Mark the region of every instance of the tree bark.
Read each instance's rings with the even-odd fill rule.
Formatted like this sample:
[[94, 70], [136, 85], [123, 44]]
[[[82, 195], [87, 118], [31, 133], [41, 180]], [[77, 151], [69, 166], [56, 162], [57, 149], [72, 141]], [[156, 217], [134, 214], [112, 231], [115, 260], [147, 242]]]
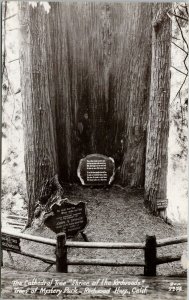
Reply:
[[138, 3], [134, 8], [131, 3], [129, 18], [130, 25], [133, 31], [131, 40], [129, 41], [129, 54], [127, 58], [129, 62], [128, 66], [124, 66], [129, 70], [127, 74], [127, 87], [128, 91], [127, 98], [127, 111], [126, 120], [124, 131], [124, 157], [121, 172], [121, 177], [123, 185], [128, 185], [132, 187], [143, 187], [145, 178], [145, 161], [146, 141], [147, 121], [147, 117], [149, 98], [150, 77], [151, 57], [151, 30], [152, 12], [151, 10], [152, 4], [142, 3]]
[[170, 70], [171, 48], [171, 21], [166, 12], [171, 8], [171, 4], [163, 3], [158, 3], [154, 5], [153, 13], [154, 17], [153, 23], [152, 46], [152, 56], [151, 79], [150, 98], [149, 113], [146, 156], [145, 179], [145, 205], [155, 214], [159, 214], [163, 217], [166, 217], [165, 210], [159, 211], [157, 207], [157, 199], [166, 199], [167, 177], [168, 153], [169, 118], [170, 79]]
[[92, 153], [98, 153], [113, 157], [116, 162], [116, 167], [121, 167], [121, 180], [124, 185], [137, 186], [144, 186], [145, 153], [147, 118], [149, 95], [151, 56], [151, 10], [152, 4], [144, 3], [72, 3], [50, 2], [50, 13], [46, 13], [42, 5], [38, 4], [34, 8], [27, 3], [21, 3], [21, 31], [22, 41], [21, 68], [25, 146], [25, 156], [27, 187], [30, 206], [29, 211], [29, 218], [32, 219], [35, 202], [39, 200], [41, 187], [58, 173], [59, 182], [77, 182], [77, 169], [79, 161], [83, 156]]
[[[51, 3], [51, 10], [49, 16], [50, 29], [52, 44], [52, 60], [56, 57], [54, 68], [54, 76], [56, 83], [55, 93], [56, 103], [56, 115], [57, 147], [59, 162], [60, 178], [64, 181], [73, 181], [77, 180], [76, 173], [79, 160], [84, 156], [91, 153], [99, 153], [114, 157], [117, 167], [122, 165], [121, 174], [122, 184], [134, 186], [144, 186], [145, 148], [150, 75], [151, 53], [151, 4], [115, 3], [98, 3], [79, 4]], [[125, 140], [124, 149], [121, 154], [121, 140]], [[83, 117], [87, 112], [88, 116], [87, 122]], [[78, 129], [79, 125], [83, 131], [81, 135]]]
[[46, 48], [50, 42], [47, 38], [45, 24], [46, 14], [43, 7], [38, 4], [36, 8], [34, 8], [26, 2], [22, 2], [20, 11], [21, 33], [22, 40], [21, 43], [20, 63], [21, 69], [21, 87], [23, 103], [23, 118], [24, 138], [25, 164], [27, 188], [29, 203], [28, 224], [30, 224], [33, 217], [35, 204], [39, 199], [43, 184], [57, 173], [56, 141], [53, 123], [54, 116], [51, 107], [50, 102], [48, 80], [48, 71], [50, 67], [47, 60]]

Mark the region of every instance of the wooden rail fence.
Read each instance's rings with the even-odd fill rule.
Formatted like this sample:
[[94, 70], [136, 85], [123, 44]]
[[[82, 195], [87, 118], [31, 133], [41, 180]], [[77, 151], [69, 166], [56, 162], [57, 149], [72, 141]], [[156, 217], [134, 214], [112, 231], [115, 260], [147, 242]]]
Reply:
[[24, 217], [19, 215], [7, 215], [7, 217], [6, 217], [8, 225], [11, 225], [13, 228], [23, 230], [26, 224], [27, 218], [28, 217]]
[[[68, 273], [68, 265], [82, 265], [105, 266], [113, 266], [120, 267], [118, 266], [140, 267], [144, 267], [144, 276], [156, 276], [156, 269], [157, 265], [177, 261], [181, 259], [181, 255], [171, 256], [157, 257], [157, 248], [187, 242], [187, 235], [177, 237], [162, 239], [157, 241], [155, 236], [146, 236], [146, 240], [145, 243], [128, 243], [98, 242], [82, 242], [70, 241], [66, 240], [66, 236], [65, 233], [57, 234], [56, 240], [27, 234], [19, 233], [12, 233], [6, 230], [2, 230], [2, 234], [9, 236], [27, 240], [52, 246], [56, 246], [56, 258], [52, 258], [47, 256], [22, 251], [18, 252], [11, 249], [10, 251], [29, 257], [38, 259], [42, 261], [51, 265], [56, 264], [56, 268], [57, 272]], [[144, 261], [127, 261], [119, 262], [115, 260], [99, 259], [68, 259], [67, 250], [69, 248], [76, 248], [111, 249], [144, 249]]]

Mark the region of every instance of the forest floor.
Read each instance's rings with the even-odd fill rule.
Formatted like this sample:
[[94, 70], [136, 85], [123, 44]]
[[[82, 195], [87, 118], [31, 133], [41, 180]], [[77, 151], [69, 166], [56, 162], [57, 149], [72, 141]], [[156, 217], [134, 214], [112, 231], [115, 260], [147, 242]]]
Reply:
[[[113, 242], [144, 242], [146, 235], [156, 235], [157, 239], [182, 235], [187, 233], [187, 224], [176, 224], [170, 225], [165, 223], [161, 218], [151, 215], [145, 208], [143, 202], [143, 190], [136, 190], [123, 188], [117, 185], [105, 188], [90, 188], [77, 185], [72, 185], [64, 188], [66, 197], [71, 201], [76, 203], [83, 200], [86, 203], [88, 222], [85, 232], [89, 240], [98, 242], [102, 241]], [[144, 250], [134, 250], [92, 249], [68, 249], [68, 257], [76, 258], [83, 258], [116, 259], [117, 261], [126, 260], [130, 260], [143, 261], [144, 257]], [[115, 274], [143, 275], [143, 267], [113, 267], [91, 266], [69, 266], [68, 271], [76, 273]], [[32, 271], [44, 271], [48, 266], [47, 264], [31, 258], [25, 257], [12, 253], [14, 266], [4, 250], [4, 266], [5, 270], [11, 268], [19, 270]], [[186, 272], [183, 268], [180, 261], [164, 265], [158, 266], [157, 271], [158, 275], [167, 276], [185, 276]], [[22, 250], [36, 253], [43, 254], [54, 257], [54, 247], [27, 241], [21, 241], [21, 246]], [[186, 244], [179, 244], [172, 246], [168, 246], [158, 249], [158, 256], [165, 255], [173, 255], [182, 254], [186, 248]], [[43, 227], [39, 228], [33, 226], [23, 232], [35, 235], [51, 238], [55, 238], [55, 234], [47, 228]], [[74, 240], [82, 240], [80, 233]], [[51, 273], [55, 271], [55, 265], [50, 269]]]

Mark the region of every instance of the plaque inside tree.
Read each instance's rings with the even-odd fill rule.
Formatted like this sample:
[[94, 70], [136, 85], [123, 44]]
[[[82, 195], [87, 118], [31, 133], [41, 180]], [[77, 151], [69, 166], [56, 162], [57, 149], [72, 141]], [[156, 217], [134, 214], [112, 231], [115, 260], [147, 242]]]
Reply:
[[79, 232], [83, 232], [87, 224], [87, 220], [85, 204], [84, 202], [80, 202], [77, 204], [72, 203], [67, 200], [69, 199], [65, 199], [60, 202], [61, 203], [58, 202], [53, 204], [51, 208], [51, 212], [45, 214], [44, 218], [45, 218], [44, 224], [54, 232], [57, 234], [58, 233], [65, 232], [67, 238], [71, 238], [78, 234]]
[[115, 164], [113, 158], [105, 156], [106, 155], [96, 154], [91, 154], [80, 160], [77, 172], [78, 176], [80, 180], [83, 185], [110, 185], [112, 182], [114, 178], [115, 174]]

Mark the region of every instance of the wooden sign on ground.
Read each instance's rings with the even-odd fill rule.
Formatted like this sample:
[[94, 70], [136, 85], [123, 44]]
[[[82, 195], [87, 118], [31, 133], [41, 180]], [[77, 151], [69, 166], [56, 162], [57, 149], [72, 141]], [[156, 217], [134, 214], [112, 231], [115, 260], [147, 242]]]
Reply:
[[78, 233], [83, 231], [87, 224], [87, 220], [85, 204], [84, 202], [80, 202], [77, 204], [72, 203], [67, 200], [69, 199], [65, 199], [62, 203], [55, 203], [52, 207], [52, 212], [46, 214], [44, 224], [54, 232], [57, 234], [58, 233], [62, 232], [66, 233], [66, 238], [70, 238], [74, 237]]
[[110, 185], [112, 182], [114, 178], [115, 174], [115, 164], [113, 158], [109, 157], [99, 154], [91, 154], [80, 160], [77, 172], [78, 176], [80, 180], [83, 185]]
[[3, 233], [2, 232], [1, 240], [2, 246], [2, 250], [3, 250], [19, 253], [21, 252], [20, 243], [20, 238], [13, 236]]

